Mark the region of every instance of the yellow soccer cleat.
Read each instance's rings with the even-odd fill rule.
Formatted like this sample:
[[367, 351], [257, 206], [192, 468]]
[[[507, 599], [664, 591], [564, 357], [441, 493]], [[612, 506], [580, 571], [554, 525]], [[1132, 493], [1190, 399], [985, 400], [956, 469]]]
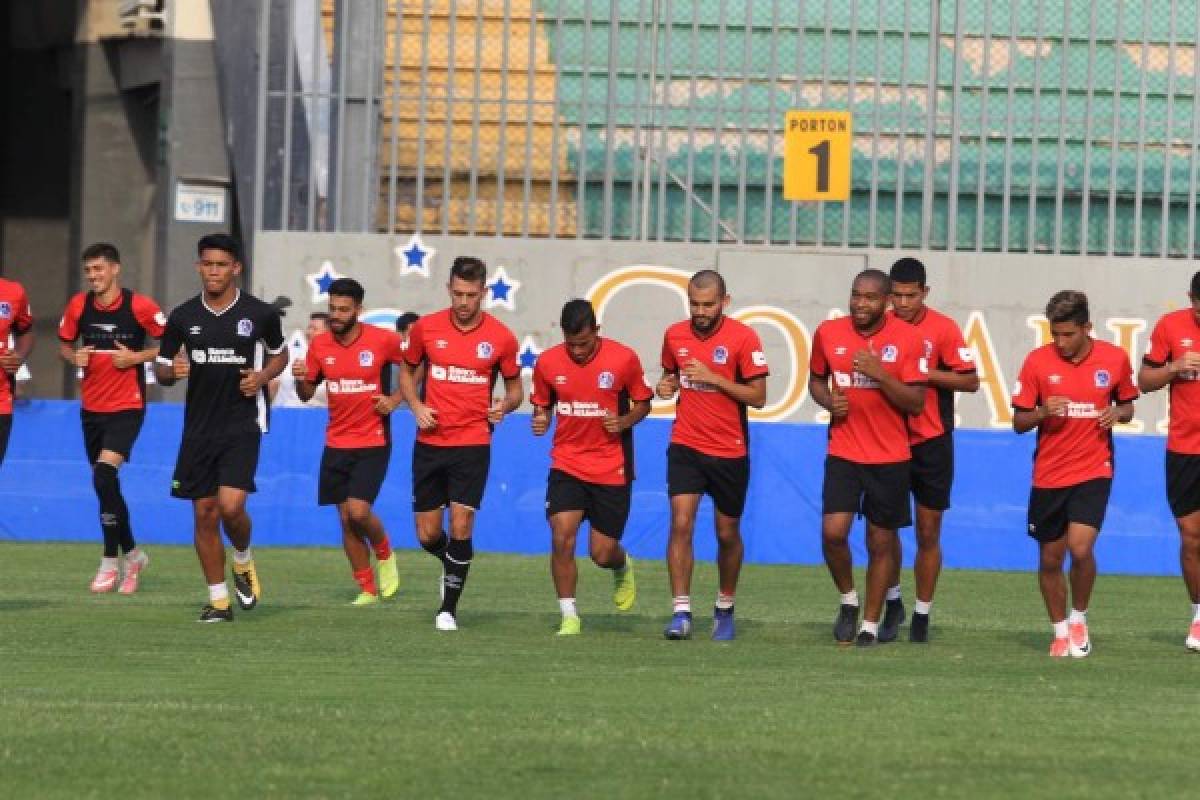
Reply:
[[556, 634], [558, 636], [573, 636], [581, 634], [581, 619], [577, 616], [563, 616], [560, 627]]
[[628, 611], [632, 609], [636, 600], [637, 590], [633, 567], [633, 558], [627, 554], [624, 570], [613, 570], [614, 581], [613, 603], [619, 611]]
[[244, 610], [250, 610], [254, 608], [261, 598], [261, 585], [256, 570], [254, 561], [252, 560], [244, 564], [233, 563], [232, 573], [236, 598], [239, 606]]
[[378, 604], [380, 601], [378, 595], [363, 591], [351, 603], [352, 606], [368, 606]]
[[399, 588], [399, 579], [395, 553], [394, 552], [386, 559], [378, 561], [378, 575], [380, 594], [383, 598], [389, 598], [395, 595]]

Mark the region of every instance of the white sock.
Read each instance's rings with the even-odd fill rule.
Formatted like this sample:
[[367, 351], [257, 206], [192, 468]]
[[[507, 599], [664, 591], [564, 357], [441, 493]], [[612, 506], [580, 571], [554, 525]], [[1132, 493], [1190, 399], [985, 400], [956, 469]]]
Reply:
[[877, 636], [879, 623], [876, 621], [871, 621], [864, 619], [861, 624], [860, 632], [866, 632]]
[[1057, 639], [1066, 638], [1068, 635], [1068, 624], [1066, 620], [1052, 623], [1055, 637]]
[[848, 592], [840, 595], [840, 603], [843, 605], [859, 606], [859, 597], [857, 592], [854, 588]]
[[102, 557], [100, 568], [103, 570], [116, 570], [118, 567], [118, 558], [114, 557]]
[[560, 610], [563, 617], [577, 617], [576, 599], [572, 597], [570, 598], [559, 598], [558, 603], [559, 601]]
[[886, 595], [886, 600], [891, 601], [898, 600], [902, 597], [900, 584], [888, 588]]
[[929, 615], [931, 610], [932, 601], [926, 602], [927, 601], [916, 600], [914, 608], [916, 614]]
[[691, 612], [690, 595], [673, 596], [673, 613], [677, 613], [684, 612], [689, 613]]
[[1200, 603], [1192, 603], [1193, 617], [1193, 622], [1200, 622]]
[[726, 610], [734, 608], [734, 602], [735, 598], [734, 594], [727, 594], [720, 592], [718, 592], [715, 604], [715, 609]]
[[214, 603], [217, 601], [228, 601], [229, 596], [226, 584], [223, 582], [208, 585], [210, 603]]
[[245, 551], [240, 551], [235, 548], [233, 554], [233, 559], [235, 563], [243, 565], [253, 562], [253, 555], [251, 550], [248, 546]]
[[1072, 608], [1068, 620], [1069, 624], [1086, 624], [1087, 621], [1086, 616], [1086, 610], [1082, 611]]

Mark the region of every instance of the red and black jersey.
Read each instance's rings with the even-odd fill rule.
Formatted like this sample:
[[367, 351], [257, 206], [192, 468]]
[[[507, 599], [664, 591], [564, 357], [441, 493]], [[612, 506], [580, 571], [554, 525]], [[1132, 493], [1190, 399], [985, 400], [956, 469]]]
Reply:
[[322, 332], [312, 339], [305, 358], [308, 382], [315, 384], [325, 381], [327, 389], [329, 417], [325, 440], [328, 447], [342, 449], [378, 447], [391, 443], [390, 421], [375, 411], [375, 397], [384, 393], [383, 374], [386, 365], [402, 363], [403, 355], [401, 338], [398, 333], [367, 324], [360, 324], [359, 335], [351, 342], [342, 345], [331, 331]]
[[497, 375], [511, 380], [521, 375], [517, 359], [518, 346], [515, 337], [507, 327], [489, 314], [483, 312], [478, 323], [469, 330], [461, 330], [453, 322], [451, 309], [421, 317], [411, 328], [408, 346], [404, 353], [405, 360], [411, 365], [427, 364], [424, 380], [423, 402], [436, 412], [436, 426], [429, 430], [419, 430], [416, 440], [436, 446], [490, 445], [491, 429], [487, 416]]
[[1130, 402], [1139, 395], [1132, 381], [1132, 370], [1128, 356], [1118, 347], [1105, 341], [1091, 340], [1089, 351], [1078, 364], [1063, 358], [1052, 343], [1033, 350], [1026, 358], [1012, 394], [1012, 408], [1021, 411], [1032, 411], [1054, 396], [1066, 397], [1069, 403], [1063, 415], [1046, 418], [1039, 424], [1032, 485], [1036, 488], [1063, 488], [1099, 478], [1111, 478], [1113, 474], [1113, 451], [1112, 432], [1099, 427], [1097, 418], [1109, 405]]
[[145, 375], [142, 363], [118, 370], [111, 361], [118, 345], [138, 352], [146, 347], [146, 337], [161, 338], [166, 322], [165, 316], [153, 299], [123, 288], [111, 306], [101, 306], [94, 292], [79, 293], [71, 298], [61, 319], [58, 336], [67, 345], [81, 339], [83, 346], [94, 348], [83, 372], [81, 387], [81, 403], [83, 410], [102, 413], [141, 409], [145, 404]]
[[732, 458], [744, 457], [748, 451], [747, 407], [710, 385], [690, 381], [682, 375], [683, 368], [695, 358], [721, 377], [740, 383], [769, 375], [766, 356], [757, 333], [747, 325], [723, 315], [713, 330], [702, 337], [695, 332], [690, 320], [681, 321], [668, 328], [664, 336], [661, 358], [662, 369], [680, 376], [680, 392], [670, 441], [712, 456]]
[[[960, 328], [953, 319], [926, 306], [919, 317], [911, 323], [917, 330], [924, 343], [924, 355], [928, 368], [970, 375], [976, 372], [973, 354], [965, 342]], [[908, 418], [910, 444], [918, 444], [954, 430], [954, 391], [931, 386], [927, 389], [923, 410], [920, 415]]]
[[553, 408], [557, 418], [551, 455], [552, 467], [587, 482], [608, 485], [621, 485], [634, 480], [632, 428], [619, 434], [608, 433], [603, 426], [603, 417], [623, 415], [629, 411], [631, 402], [647, 401], [652, 397], [636, 352], [617, 341], [600, 338], [595, 355], [585, 364], [576, 364], [562, 344], [552, 347], [539, 356], [533, 372], [531, 399], [532, 405]]
[[[22, 285], [17, 282], [0, 278], [0, 353], [7, 351], [10, 334], [20, 335], [29, 331], [33, 324], [33, 318], [27, 295]], [[0, 372], [0, 414], [11, 415], [13, 408], [13, 388], [15, 384], [15, 376]]]
[[[1186, 455], [1200, 455], [1200, 371], [1187, 371], [1176, 375], [1169, 384], [1169, 423], [1167, 445], [1169, 451]], [[1142, 362], [1150, 367], [1160, 367], [1183, 357], [1188, 351], [1200, 353], [1200, 326], [1191, 308], [1171, 312], [1161, 317], [1152, 331], [1149, 349]]]
[[853, 365], [855, 354], [862, 349], [876, 353], [887, 372], [906, 384], [925, 383], [928, 375], [928, 364], [925, 358], [925, 343], [915, 327], [888, 315], [880, 329], [867, 336], [860, 334], [849, 316], [822, 322], [814, 334], [810, 363], [811, 374], [822, 379], [833, 378], [833, 383], [849, 400], [849, 413], [844, 418], [832, 418], [829, 429], [828, 454], [859, 464], [895, 463], [910, 460], [908, 421], [910, 417], [890, 402], [876, 381], [856, 371]]

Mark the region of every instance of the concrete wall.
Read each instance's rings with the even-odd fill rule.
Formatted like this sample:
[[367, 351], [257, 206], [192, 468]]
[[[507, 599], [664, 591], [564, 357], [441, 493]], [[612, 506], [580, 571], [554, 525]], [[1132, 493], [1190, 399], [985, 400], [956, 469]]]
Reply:
[[[726, 277], [732, 297], [732, 312], [754, 326], [762, 335], [772, 367], [767, 408], [755, 416], [765, 421], [821, 422], [824, 416], [806, 394], [808, 346], [817, 324], [846, 307], [852, 275], [869, 265], [887, 269], [898, 254], [892, 251], [811, 251], [660, 243], [526, 240], [429, 236], [416, 240], [382, 235], [261, 233], [256, 244], [253, 291], [268, 300], [283, 294], [295, 303], [285, 320], [287, 329], [301, 328], [309, 311], [325, 308], [325, 298], [315, 292], [319, 274], [350, 275], [367, 288], [367, 306], [383, 321], [396, 311], [430, 312], [446, 305], [445, 284], [453, 257], [466, 254], [482, 256], [490, 266], [490, 283], [502, 269], [508, 297], [501, 285], [490, 309], [533, 351], [561, 341], [556, 322], [563, 301], [586, 295], [598, 304], [605, 333], [636, 347], [649, 374], [656, 377], [663, 329], [686, 314], [682, 284], [694, 269], [716, 266]], [[1039, 317], [1047, 299], [1060, 288], [1085, 290], [1091, 299], [1096, 336], [1119, 343], [1139, 361], [1157, 317], [1186, 303], [1187, 285], [1196, 266], [1190, 262], [1040, 256], [928, 253], [923, 257], [929, 269], [930, 304], [959, 320], [976, 351], [984, 386], [977, 395], [961, 397], [958, 410], [963, 427], [1008, 429], [1010, 390], [1023, 357], [1047, 335]], [[1126, 432], [1164, 433], [1165, 401], [1161, 393], [1138, 402], [1136, 419]], [[427, 252], [422, 261], [411, 246]], [[409, 263], [421, 260], [425, 271]]]

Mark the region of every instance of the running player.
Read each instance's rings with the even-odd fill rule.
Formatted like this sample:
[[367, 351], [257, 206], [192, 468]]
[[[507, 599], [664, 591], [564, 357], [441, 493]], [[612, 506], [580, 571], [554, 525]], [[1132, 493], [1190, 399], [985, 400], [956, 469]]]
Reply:
[[[506, 326], [481, 309], [486, 286], [486, 265], [476, 257], [458, 257], [452, 265], [448, 286], [450, 308], [424, 316], [411, 328], [399, 390], [412, 411], [419, 430], [413, 448], [412, 475], [416, 534], [424, 549], [443, 563], [442, 602], [434, 621], [437, 631], [457, 631], [457, 605], [466, 581], [473, 555], [472, 534], [475, 514], [482, 500], [489, 470], [491, 430], [524, 401], [515, 336]], [[497, 373], [504, 379], [504, 398], [491, 396]], [[426, 365], [421, 392], [417, 392], [418, 369]], [[444, 508], [449, 507], [449, 535], [444, 531]]]
[[[388, 469], [391, 451], [391, 425], [389, 417], [400, 401], [383, 393], [382, 372], [386, 363], [402, 364], [401, 339], [396, 333], [359, 322], [365, 289], [351, 278], [338, 278], [329, 285], [328, 331], [315, 335], [304, 358], [294, 360], [292, 369], [297, 395], [304, 401], [312, 397], [319, 383], [327, 385], [329, 417], [319, 476], [318, 505], [336, 505], [341, 523], [343, 546], [360, 592], [352, 605], [372, 605], [395, 594], [399, 586], [396, 559], [382, 522], [372, 509]], [[378, 586], [369, 560], [372, 549], [376, 555], [379, 575]]]
[[634, 470], [632, 428], [650, 412], [652, 395], [635, 351], [611, 339], [601, 338], [592, 305], [587, 300], [573, 299], [564, 304], [559, 321], [565, 342], [540, 354], [533, 372], [531, 399], [534, 408], [532, 428], [534, 435], [544, 435], [557, 415], [546, 498], [546, 511], [552, 534], [551, 569], [562, 617], [558, 635], [578, 635], [582, 627], [576, 606], [577, 567], [575, 560], [576, 537], [584, 518], [590, 521], [589, 552], [594, 564], [613, 571], [614, 585], [613, 601], [620, 612], [632, 609], [636, 596], [633, 562], [619, 543], [629, 514]]
[[673, 601], [673, 615], [663, 634], [670, 640], [688, 639], [692, 633], [691, 586], [695, 519], [702, 495], [713, 498], [719, 584], [714, 613], [713, 640], [728, 641], [735, 637], [734, 602], [744, 549], [739, 527], [749, 483], [747, 407], [761, 408], [766, 402], [767, 361], [759, 337], [751, 328], [724, 315], [730, 300], [723, 277], [714, 270], [701, 270], [691, 277], [687, 289], [690, 318], [674, 324], [665, 333], [661, 357], [663, 374], [655, 389], [660, 398], [669, 399], [680, 394], [668, 452], [667, 478], [671, 509], [671, 527], [667, 557]]
[[[842, 600], [833, 630], [836, 641], [868, 647], [877, 644], [881, 611], [895, 571], [893, 563], [897, 530], [911, 524], [908, 417], [922, 414], [928, 373], [923, 341], [915, 328], [885, 313], [891, 289], [889, 275], [872, 268], [859, 273], [853, 281], [848, 316], [822, 322], [814, 334], [810, 364], [809, 390], [815, 402], [831, 413], [823, 489], [822, 546], [826, 563]], [[866, 605], [857, 639], [854, 632], [858, 620], [859, 598], [854, 583], [848, 537], [856, 514], [866, 518], [868, 560]]]
[[[1053, 657], [1086, 657], [1091, 651], [1086, 615], [1096, 575], [1093, 547], [1104, 519], [1113, 477], [1113, 426], [1133, 419], [1133, 400], [1138, 396], [1128, 356], [1116, 345], [1092, 339], [1088, 300], [1082, 292], [1066, 290], [1055, 294], [1044, 309], [1053, 342], [1033, 350], [1025, 359], [1012, 395], [1013, 427], [1018, 434], [1038, 429], [1028, 513], [1028, 532], [1039, 544], [1039, 586], [1055, 633], [1049, 653]], [[1070, 578], [1071, 612], [1067, 617], [1067, 586], [1062, 569], [1068, 550], [1071, 556]]]
[[[82, 253], [83, 275], [91, 290], [74, 295], [66, 307], [59, 326], [60, 356], [81, 373], [81, 417], [85, 450], [93, 472], [93, 485], [99, 504], [103, 549], [101, 562], [90, 586], [92, 592], [109, 592], [118, 587], [121, 594], [133, 593], [149, 560], [143, 549], [137, 547], [132, 531], [129, 511], [120, 487], [119, 468], [128, 461], [145, 416], [145, 373], [142, 365], [155, 359], [157, 347], [147, 347], [147, 338], [161, 338], [166, 320], [155, 301], [120, 285], [121, 264], [119, 252], [112, 244], [98, 243], [88, 246]], [[124, 553], [124, 575], [119, 576], [118, 552]], [[77, 340], [82, 340], [79, 349], [72, 347]]]
[[[927, 642], [932, 601], [942, 562], [940, 539], [943, 514], [949, 507], [954, 471], [954, 392], [976, 392], [979, 387], [972, 351], [965, 344], [961, 330], [951, 318], [927, 306], [925, 302], [929, 292], [924, 263], [914, 258], [901, 258], [890, 269], [892, 314], [915, 326], [923, 340], [929, 373], [924, 408], [920, 416], [908, 418], [911, 454], [911, 493], [914, 499], [917, 549], [914, 564], [916, 603], [909, 632], [910, 642]], [[900, 588], [901, 541], [898, 535], [895, 541], [894, 570], [878, 635], [880, 643], [895, 640], [905, 614]]]
[[1142, 392], [1152, 392], [1169, 385], [1169, 424], [1165, 458], [1167, 501], [1179, 529], [1181, 572], [1192, 603], [1193, 618], [1184, 644], [1189, 650], [1200, 651], [1200, 271], [1192, 276], [1189, 294], [1190, 307], [1167, 313], [1158, 320], [1151, 335], [1149, 349], [1138, 372], [1138, 386]]
[[245, 509], [247, 494], [256, 490], [254, 479], [262, 434], [267, 430], [268, 412], [265, 389], [268, 382], [282, 371], [288, 361], [279, 313], [274, 307], [238, 289], [236, 282], [243, 269], [238, 241], [226, 234], [211, 234], [198, 240], [196, 268], [202, 283], [202, 293], [174, 309], [169, 315], [155, 367], [158, 381], [168, 387], [183, 377], [188, 379], [183, 432], [172, 484], [172, 496], [193, 500], [196, 551], [208, 586], [209, 600], [201, 612], [200, 622], [230, 621], [234, 618], [224, 577], [225, 551], [221, 536], [222, 529], [234, 548], [233, 581], [238, 604], [245, 610], [253, 609], [263, 595], [251, 549], [251, 520]]
[[[12, 427], [13, 401], [17, 374], [34, 347], [33, 318], [27, 295], [22, 285], [16, 282], [0, 278], [0, 369], [3, 373], [0, 377], [0, 464], [3, 463]], [[12, 347], [8, 346], [11, 335]]]

